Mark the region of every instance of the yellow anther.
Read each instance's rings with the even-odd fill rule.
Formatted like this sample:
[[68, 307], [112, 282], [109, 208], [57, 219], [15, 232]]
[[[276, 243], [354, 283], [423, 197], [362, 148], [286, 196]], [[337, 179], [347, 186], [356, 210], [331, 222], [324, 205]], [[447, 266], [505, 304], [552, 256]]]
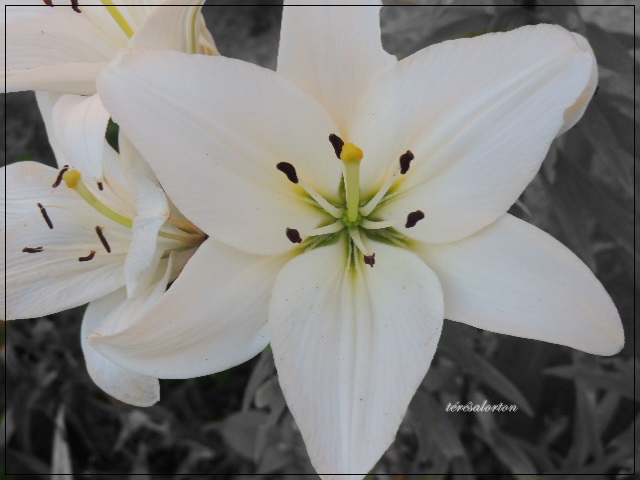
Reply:
[[63, 174], [63, 178], [68, 188], [75, 189], [81, 180], [82, 176], [80, 172], [76, 170], [68, 170]]
[[359, 163], [362, 159], [364, 155], [362, 150], [358, 147], [352, 143], [345, 143], [342, 149], [340, 156], [341, 160], [346, 163]]

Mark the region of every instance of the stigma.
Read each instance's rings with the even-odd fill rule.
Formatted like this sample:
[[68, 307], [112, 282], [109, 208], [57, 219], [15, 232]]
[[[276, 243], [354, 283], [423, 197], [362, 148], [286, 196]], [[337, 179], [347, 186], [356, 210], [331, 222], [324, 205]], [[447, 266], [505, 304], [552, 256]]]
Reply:
[[364, 155], [363, 151], [353, 143], [345, 143], [341, 149], [340, 158], [345, 163], [355, 163], [359, 164], [362, 159]]

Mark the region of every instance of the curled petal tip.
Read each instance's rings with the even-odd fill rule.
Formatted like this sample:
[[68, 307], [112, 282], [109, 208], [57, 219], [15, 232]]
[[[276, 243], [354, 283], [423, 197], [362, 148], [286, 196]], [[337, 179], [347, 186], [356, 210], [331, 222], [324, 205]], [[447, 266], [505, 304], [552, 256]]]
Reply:
[[101, 340], [103, 336], [99, 333], [95, 333], [91, 334], [87, 337], [89, 342], [92, 346], [97, 347], [101, 342]]
[[591, 68], [588, 81], [581, 93], [573, 104], [565, 110], [563, 124], [557, 135], [558, 136], [564, 133], [575, 125], [582, 117], [595, 93], [598, 83], [598, 71], [596, 59], [593, 51], [588, 41], [582, 36], [576, 33], [571, 33], [577, 45], [586, 57], [588, 57], [591, 63]]
[[624, 347], [625, 343], [624, 331], [620, 322], [613, 330], [611, 336], [603, 340], [602, 349], [600, 352], [594, 352], [594, 353], [605, 356], [612, 356], [617, 354], [621, 352]]

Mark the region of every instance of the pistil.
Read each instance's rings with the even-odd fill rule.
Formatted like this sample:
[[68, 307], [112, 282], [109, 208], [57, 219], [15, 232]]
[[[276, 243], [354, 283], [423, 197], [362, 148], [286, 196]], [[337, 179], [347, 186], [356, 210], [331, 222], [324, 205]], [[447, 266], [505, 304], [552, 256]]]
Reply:
[[363, 153], [361, 149], [352, 143], [346, 143], [342, 148], [339, 158], [343, 161], [344, 167], [344, 177], [346, 193], [347, 207], [347, 219], [351, 224], [355, 224], [359, 216], [359, 207], [360, 189], [359, 184], [360, 162], [363, 157]]

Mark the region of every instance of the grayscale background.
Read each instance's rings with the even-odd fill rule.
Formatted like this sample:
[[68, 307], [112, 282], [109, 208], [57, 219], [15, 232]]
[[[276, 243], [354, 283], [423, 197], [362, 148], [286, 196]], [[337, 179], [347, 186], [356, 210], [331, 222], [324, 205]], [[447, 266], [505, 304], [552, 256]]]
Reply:
[[[438, 41], [544, 22], [558, 23], [589, 38], [600, 65], [600, 89], [581, 122], [553, 145], [541, 171], [511, 212], [557, 237], [589, 265], [610, 293], [623, 319], [627, 341], [624, 351], [612, 358], [592, 356], [565, 347], [489, 333], [453, 322], [446, 322], [440, 346], [428, 375], [412, 403], [395, 440], [369, 478], [401, 480], [414, 473], [414, 479], [458, 478], [461, 474], [491, 474], [493, 478], [523, 478], [524, 474], [553, 474], [553, 478], [627, 478], [634, 469], [637, 403], [634, 389], [636, 374], [634, 315], [635, 221], [634, 115], [639, 106], [634, 101], [637, 43], [633, 28], [638, 19], [637, 1], [617, 1], [616, 5], [590, 6], [586, 1], [499, 1], [396, 2], [382, 10], [383, 43], [386, 49], [401, 58]], [[4, 468], [11, 479], [20, 474], [124, 475], [139, 478], [188, 478], [194, 474], [217, 474], [222, 478], [250, 479], [261, 473], [277, 480], [287, 474], [315, 476], [298, 431], [280, 392], [270, 352], [228, 371], [198, 379], [161, 381], [162, 400], [146, 410], [123, 404], [107, 396], [92, 383], [86, 372], [78, 338], [83, 307], [38, 319], [10, 322], [2, 339], [6, 398], [0, 439], [6, 452]], [[256, 2], [208, 2], [203, 14], [222, 54], [275, 69], [282, 6]], [[32, 92], [6, 95], [3, 117], [6, 126], [5, 161], [36, 160], [54, 164]], [[446, 413], [447, 402], [480, 402], [517, 404], [517, 413]]]

